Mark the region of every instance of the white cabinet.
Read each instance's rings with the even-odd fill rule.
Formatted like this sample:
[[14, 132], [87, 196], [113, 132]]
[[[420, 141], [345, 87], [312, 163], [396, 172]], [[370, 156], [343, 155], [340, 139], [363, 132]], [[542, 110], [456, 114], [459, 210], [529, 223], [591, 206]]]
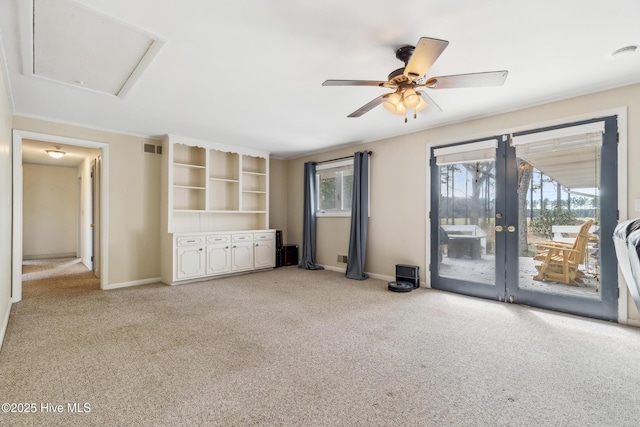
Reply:
[[236, 274], [275, 267], [275, 230], [260, 230], [255, 232], [235, 232], [191, 234], [186, 235], [180, 234], [173, 235], [174, 268], [170, 278], [163, 277], [163, 283], [174, 284], [232, 274]]
[[254, 265], [256, 268], [269, 267], [275, 267], [275, 240], [274, 242], [275, 234], [273, 233], [254, 233]]
[[231, 271], [231, 248], [230, 244], [231, 236], [229, 235], [206, 236], [206, 275], [224, 274]]
[[232, 247], [232, 271], [241, 271], [250, 270], [254, 269], [253, 243], [235, 243]]
[[179, 246], [176, 249], [176, 270], [175, 275], [178, 280], [184, 280], [203, 276], [205, 272], [205, 253], [203, 245], [193, 244], [195, 245]]
[[239, 271], [250, 270], [254, 268], [253, 238], [253, 234], [247, 233], [232, 234], [232, 271]]
[[161, 240], [161, 280], [167, 284], [275, 267], [275, 231], [267, 229], [269, 225], [269, 153], [260, 150], [220, 144], [167, 134], [163, 141], [161, 208], [162, 235]]

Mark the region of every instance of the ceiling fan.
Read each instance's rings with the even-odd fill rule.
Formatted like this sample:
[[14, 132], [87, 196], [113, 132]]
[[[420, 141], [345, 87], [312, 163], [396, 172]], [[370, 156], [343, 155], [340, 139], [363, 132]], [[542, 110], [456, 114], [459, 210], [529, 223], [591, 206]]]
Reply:
[[326, 86], [377, 86], [395, 90], [394, 92], [381, 95], [353, 112], [347, 117], [360, 117], [381, 103], [389, 111], [395, 114], [405, 116], [405, 124], [407, 110], [414, 109], [414, 118], [416, 118], [417, 112], [431, 105], [441, 111], [443, 110], [422, 90], [416, 90], [419, 88], [436, 89], [498, 86], [503, 84], [508, 74], [506, 70], [500, 71], [473, 73], [426, 78], [426, 74], [436, 60], [448, 45], [448, 41], [425, 37], [421, 37], [416, 46], [402, 46], [396, 50], [396, 58], [404, 62], [405, 66], [390, 73], [387, 81], [355, 80], [327, 80], [321, 85]]

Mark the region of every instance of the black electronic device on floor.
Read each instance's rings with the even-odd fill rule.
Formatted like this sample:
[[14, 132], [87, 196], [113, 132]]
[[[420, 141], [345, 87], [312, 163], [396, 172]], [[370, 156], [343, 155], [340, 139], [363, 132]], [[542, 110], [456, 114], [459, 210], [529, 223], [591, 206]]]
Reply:
[[403, 293], [412, 291], [414, 288], [413, 284], [407, 282], [399, 281], [388, 282], [388, 288], [390, 291]]
[[275, 267], [278, 268], [283, 266], [283, 258], [282, 230], [276, 230], [276, 243], [275, 241], [276, 250], [275, 248], [276, 254]]
[[298, 264], [298, 246], [294, 245], [284, 244], [281, 251], [282, 261], [282, 266], [289, 266]]
[[420, 287], [419, 268], [420, 267], [411, 265], [397, 264], [396, 267], [396, 282], [406, 282], [411, 284], [414, 289]]

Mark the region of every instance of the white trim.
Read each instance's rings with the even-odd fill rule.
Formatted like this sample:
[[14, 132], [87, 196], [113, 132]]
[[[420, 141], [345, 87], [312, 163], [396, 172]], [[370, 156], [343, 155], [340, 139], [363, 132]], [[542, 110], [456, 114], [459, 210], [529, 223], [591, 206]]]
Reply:
[[161, 284], [161, 277], [156, 277], [158, 278], [154, 278], [142, 279], [133, 281], [117, 283], [113, 284], [108, 284], [102, 289], [107, 290], [111, 290], [123, 288], [143, 285], [150, 284], [154, 284], [156, 283]]
[[[380, 280], [389, 281], [395, 281], [395, 277], [375, 273], [365, 272], [365, 274], [369, 276], [369, 278]], [[328, 265], [318, 264], [320, 265], [325, 269], [331, 271], [342, 273], [346, 273], [346, 268], [338, 267]], [[422, 286], [422, 281], [421, 284]]]
[[61, 119], [54, 118], [32, 114], [18, 113], [12, 115], [15, 117], [29, 119], [46, 121], [51, 123], [77, 127], [89, 130], [93, 130], [103, 132], [120, 135], [147, 139], [155, 141], [162, 141], [163, 137], [154, 136], [146, 134], [138, 134], [130, 132], [125, 132], [118, 130], [89, 125], [85, 123], [61, 120]]
[[12, 302], [18, 302], [22, 300], [22, 258], [23, 214], [22, 210], [23, 196], [22, 163], [22, 139], [30, 139], [61, 144], [87, 147], [101, 149], [102, 156], [100, 204], [102, 212], [100, 234], [101, 238], [100, 255], [100, 264], [101, 268], [100, 281], [100, 288], [104, 290], [108, 283], [108, 276], [109, 198], [109, 145], [101, 142], [72, 138], [14, 129], [13, 134], [13, 227], [12, 274]]
[[512, 137], [511, 145], [514, 146], [537, 143], [544, 141], [595, 133], [604, 134], [605, 122], [603, 121], [562, 128]]
[[[624, 221], [628, 219], [628, 201], [627, 197], [628, 193], [628, 114], [627, 107], [623, 107], [614, 115], [617, 115], [617, 129], [619, 137], [617, 158], [618, 162], [618, 199], [619, 221]], [[618, 322], [624, 324], [640, 327], [640, 321], [634, 320], [628, 318], [628, 289], [620, 270], [618, 268], [618, 289], [619, 293], [618, 306]]]
[[12, 301], [7, 299], [7, 303], [5, 308], [4, 306], [4, 311], [6, 314], [4, 318], [0, 320], [0, 350], [1, 350], [8, 325], [11, 309], [11, 305]]
[[10, 83], [10, 73], [8, 65], [6, 53], [3, 41], [1, 36], [0, 39], [0, 64], [2, 67], [3, 77], [5, 85], [11, 112], [14, 113], [15, 111], [15, 104], [13, 94], [12, 87]]

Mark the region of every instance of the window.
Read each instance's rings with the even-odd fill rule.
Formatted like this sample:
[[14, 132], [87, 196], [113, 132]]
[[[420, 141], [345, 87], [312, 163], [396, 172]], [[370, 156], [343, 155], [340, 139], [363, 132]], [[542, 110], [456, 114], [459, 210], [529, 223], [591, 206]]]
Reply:
[[318, 165], [316, 168], [317, 207], [317, 216], [349, 216], [351, 212], [353, 181], [353, 159], [334, 162]]

